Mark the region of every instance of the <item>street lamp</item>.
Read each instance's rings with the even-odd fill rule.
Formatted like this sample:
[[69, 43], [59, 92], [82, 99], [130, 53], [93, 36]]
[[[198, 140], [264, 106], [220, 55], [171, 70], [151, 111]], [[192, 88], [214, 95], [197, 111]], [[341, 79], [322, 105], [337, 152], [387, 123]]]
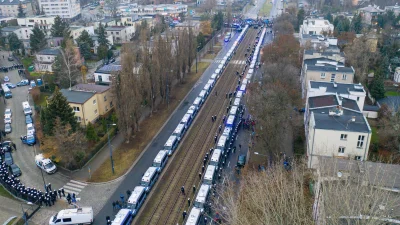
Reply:
[[198, 51], [199, 53], [200, 46], [197, 46], [196, 57], [196, 74], [198, 71]]
[[110, 152], [110, 157], [112, 170], [113, 174], [115, 173], [114, 168], [114, 164], [112, 156], [112, 149], [111, 147], [109, 134], [108, 130], [109, 126], [115, 126], [118, 124], [113, 123], [115, 124], [107, 124], [107, 130], [108, 140], [108, 144]]

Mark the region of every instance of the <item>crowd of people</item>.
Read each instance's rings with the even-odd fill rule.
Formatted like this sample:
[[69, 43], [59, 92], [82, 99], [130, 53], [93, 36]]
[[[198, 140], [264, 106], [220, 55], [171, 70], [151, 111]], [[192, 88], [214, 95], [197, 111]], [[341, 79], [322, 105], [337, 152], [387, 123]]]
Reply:
[[18, 72], [19, 74], [23, 73], [19, 71], [24, 71], [23, 68], [24, 70], [24, 66], [21, 64], [13, 64], [12, 66], [4, 67], [5, 66], [1, 67], [0, 68], [0, 72], [7, 72], [11, 70], [18, 69]]

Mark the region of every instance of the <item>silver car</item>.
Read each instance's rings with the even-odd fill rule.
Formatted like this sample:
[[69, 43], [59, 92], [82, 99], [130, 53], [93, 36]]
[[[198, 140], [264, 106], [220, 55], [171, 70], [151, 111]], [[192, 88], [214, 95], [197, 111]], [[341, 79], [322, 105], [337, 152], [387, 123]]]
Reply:
[[12, 132], [12, 128], [10, 123], [6, 123], [5, 126], [4, 132], [7, 133], [11, 133]]

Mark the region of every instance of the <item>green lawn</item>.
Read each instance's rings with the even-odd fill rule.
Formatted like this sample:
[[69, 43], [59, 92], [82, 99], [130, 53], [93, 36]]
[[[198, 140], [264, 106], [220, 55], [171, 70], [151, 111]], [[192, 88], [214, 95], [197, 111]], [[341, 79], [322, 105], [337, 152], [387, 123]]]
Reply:
[[4, 189], [4, 187], [0, 185], [0, 196], [1, 196], [13, 199], [14, 198], [8, 191]]
[[400, 96], [400, 92], [394, 91], [386, 91], [385, 95], [388, 96]]
[[41, 78], [41, 74], [37, 72], [30, 72], [30, 74], [32, 77]]
[[31, 65], [33, 64], [34, 57], [24, 57], [23, 59], [22, 57], [22, 62], [23, 64], [26, 69]]
[[272, 6], [273, 6], [269, 0], [266, 0], [266, 1], [263, 6], [260, 10], [259, 12], [259, 16], [263, 16], [268, 17], [272, 8]]
[[374, 143], [378, 144], [379, 143], [379, 139], [377, 133], [377, 128], [375, 127], [371, 127], [372, 133], [371, 142]]

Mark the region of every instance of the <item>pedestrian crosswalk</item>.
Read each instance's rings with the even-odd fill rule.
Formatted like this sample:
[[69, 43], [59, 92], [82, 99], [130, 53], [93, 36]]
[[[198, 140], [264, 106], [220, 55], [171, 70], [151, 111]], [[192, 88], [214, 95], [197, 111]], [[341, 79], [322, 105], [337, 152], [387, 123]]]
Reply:
[[68, 193], [73, 194], [74, 192], [76, 196], [77, 195], [88, 185], [85, 183], [73, 180], [70, 180], [67, 184], [63, 186], [64, 190], [66, 194]]
[[[246, 62], [245, 60], [233, 60], [231, 61], [230, 62], [230, 63], [235, 64], [239, 64], [243, 65], [247, 63]], [[215, 58], [214, 63], [218, 64], [222, 62], [224, 60], [222, 59], [216, 59]]]
[[218, 63], [217, 64], [221, 63], [223, 59], [216, 59], [215, 58], [214, 63]]

